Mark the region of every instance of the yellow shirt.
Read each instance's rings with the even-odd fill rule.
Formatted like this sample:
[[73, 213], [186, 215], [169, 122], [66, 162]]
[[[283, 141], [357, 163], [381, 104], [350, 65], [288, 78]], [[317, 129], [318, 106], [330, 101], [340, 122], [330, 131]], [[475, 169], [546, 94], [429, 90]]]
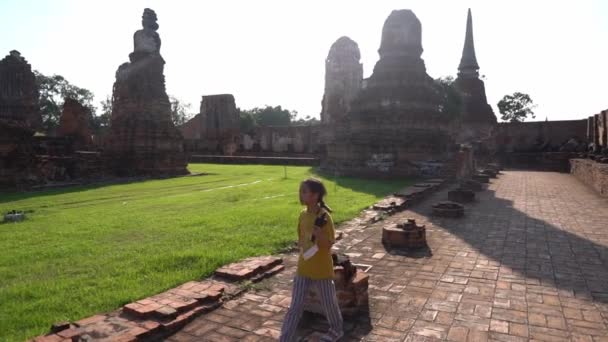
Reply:
[[311, 240], [314, 223], [317, 217], [325, 213], [327, 221], [321, 230], [326, 234], [328, 241], [335, 242], [335, 234], [334, 225], [331, 216], [325, 209], [321, 209], [318, 214], [308, 212], [305, 208], [300, 214], [299, 218], [298, 231], [299, 240], [302, 248], [300, 252], [298, 263], [297, 274], [314, 280], [329, 279], [333, 279], [334, 275], [333, 267], [333, 263], [331, 255], [331, 249], [324, 250], [320, 248], [316, 254], [307, 260], [304, 260], [302, 253], [307, 250], [315, 244]]

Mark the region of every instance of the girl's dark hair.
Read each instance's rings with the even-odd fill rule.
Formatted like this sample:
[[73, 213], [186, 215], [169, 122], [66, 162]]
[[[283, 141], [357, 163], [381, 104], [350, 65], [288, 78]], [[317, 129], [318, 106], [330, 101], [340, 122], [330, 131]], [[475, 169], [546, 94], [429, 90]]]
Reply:
[[309, 178], [305, 180], [300, 184], [307, 186], [310, 191], [319, 195], [318, 198], [318, 203], [320, 207], [326, 210], [331, 213], [332, 209], [326, 205], [323, 198], [328, 194], [324, 185], [320, 180], [313, 178]]

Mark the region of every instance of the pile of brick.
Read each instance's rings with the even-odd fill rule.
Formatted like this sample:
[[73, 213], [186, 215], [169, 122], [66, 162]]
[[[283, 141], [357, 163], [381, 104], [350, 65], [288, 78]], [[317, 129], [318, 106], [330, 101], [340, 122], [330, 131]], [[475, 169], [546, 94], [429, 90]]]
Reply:
[[199, 315], [221, 306], [223, 302], [235, 296], [244, 290], [244, 286], [232, 282], [245, 280], [258, 281], [281, 271], [284, 267], [282, 258], [269, 256], [249, 258], [242, 261], [219, 268], [215, 273], [218, 278], [199, 281], [191, 281], [159, 294], [124, 305], [121, 309], [105, 314], [100, 314], [72, 323], [68, 322], [58, 323], [53, 325], [49, 334], [35, 338], [34, 342], [83, 341], [136, 341], [144, 339], [157, 340], [170, 335]]
[[280, 257], [266, 256], [261, 257], [256, 257], [245, 259], [242, 261], [223, 266], [215, 271], [215, 276], [221, 278], [231, 281], [237, 281], [250, 280], [253, 282], [257, 282], [273, 275], [283, 270], [284, 268], [283, 261]]

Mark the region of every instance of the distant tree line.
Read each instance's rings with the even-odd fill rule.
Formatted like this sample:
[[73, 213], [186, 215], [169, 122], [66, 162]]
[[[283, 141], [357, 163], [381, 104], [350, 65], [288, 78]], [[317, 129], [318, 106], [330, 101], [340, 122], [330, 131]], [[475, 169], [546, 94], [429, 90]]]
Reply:
[[285, 109], [280, 106], [273, 106], [267, 105], [263, 107], [257, 107], [245, 110], [239, 108], [240, 124], [240, 129], [244, 132], [251, 132], [255, 127], [264, 126], [279, 126], [302, 125], [319, 123], [319, 120], [310, 116], [298, 119], [297, 117], [298, 113], [294, 110]]
[[[53, 133], [58, 126], [62, 111], [64, 99], [69, 97], [81, 103], [88, 111], [90, 130], [96, 135], [103, 135], [110, 127], [112, 108], [112, 97], [108, 96], [100, 102], [100, 109], [93, 104], [94, 95], [90, 90], [76, 86], [60, 75], [47, 76], [35, 70], [36, 79], [40, 93], [39, 101], [43, 124], [43, 131], [49, 134]], [[309, 116], [297, 119], [297, 111], [282, 108], [282, 106], [267, 106], [248, 109], [239, 109], [240, 129], [245, 132], [250, 132], [257, 126], [281, 126], [314, 124], [320, 121], [316, 118]], [[195, 115], [191, 110], [192, 105], [170, 95], [169, 98], [171, 106], [171, 116], [173, 123], [177, 126], [183, 125]]]

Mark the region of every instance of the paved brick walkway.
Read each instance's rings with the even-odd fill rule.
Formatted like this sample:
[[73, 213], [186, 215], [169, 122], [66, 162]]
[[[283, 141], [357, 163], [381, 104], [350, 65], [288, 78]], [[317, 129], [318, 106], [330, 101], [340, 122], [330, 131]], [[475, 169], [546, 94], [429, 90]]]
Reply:
[[[440, 219], [429, 217], [430, 207], [436, 201], [446, 199], [446, 191], [440, 192], [409, 210], [363, 229], [359, 228], [349, 232], [349, 224], [344, 225], [346, 235], [337, 248], [349, 254], [356, 263], [373, 265], [370, 271], [370, 297], [369, 312], [345, 319], [346, 336], [342, 341], [424, 341], [441, 340], [464, 341], [524, 341], [529, 339], [551, 341], [608, 341], [608, 200], [600, 198], [570, 175], [542, 172], [507, 171], [492, 182], [487, 190], [477, 194], [479, 201], [466, 206], [466, 217], [462, 219]], [[287, 270], [264, 282], [241, 297], [227, 303], [221, 308], [198, 318], [169, 340], [178, 341], [263, 341], [276, 339], [288, 304], [295, 260], [292, 255], [286, 258]], [[410, 216], [427, 225], [430, 253], [409, 256], [385, 250], [380, 241], [382, 224], [401, 220]], [[324, 330], [326, 326], [322, 319], [308, 317], [301, 325], [300, 336], [306, 336]]]

